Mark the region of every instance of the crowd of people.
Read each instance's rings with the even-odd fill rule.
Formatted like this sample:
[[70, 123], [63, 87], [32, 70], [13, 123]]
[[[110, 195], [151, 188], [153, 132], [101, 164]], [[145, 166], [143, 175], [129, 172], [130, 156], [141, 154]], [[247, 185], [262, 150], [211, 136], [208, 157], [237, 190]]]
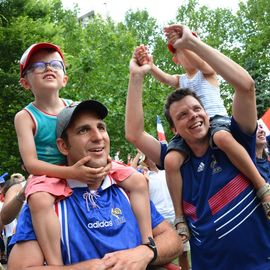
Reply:
[[[20, 62], [20, 85], [33, 93], [34, 100], [15, 115], [15, 125], [21, 157], [28, 176], [15, 174], [1, 186], [2, 204], [0, 224], [5, 232], [7, 247], [3, 254], [8, 257], [8, 270], [44, 269], [75, 269], [124, 270], [163, 269], [202, 270], [207, 269], [230, 270], [268, 270], [270, 266], [269, 256], [270, 246], [270, 162], [265, 130], [257, 122], [255, 84], [249, 73], [236, 63], [205, 43], [185, 25], [171, 25], [164, 28], [168, 48], [175, 64], [181, 65], [186, 73], [179, 75], [167, 74], [155, 65], [146, 45], [139, 45], [133, 52], [129, 66], [130, 76], [126, 102], [125, 123], [125, 137], [138, 151], [134, 157], [129, 156], [125, 165], [121, 159], [121, 152], [117, 151], [113, 161], [110, 156], [110, 137], [106, 128], [106, 117], [109, 113], [105, 105], [96, 100], [87, 100], [80, 102], [60, 98], [60, 90], [68, 83], [64, 55], [59, 46], [49, 43], [39, 43], [31, 45], [22, 56]], [[144, 78], [149, 73], [160, 82], [176, 88], [167, 96], [164, 112], [174, 136], [168, 144], [159, 141], [144, 130], [143, 91]], [[217, 73], [234, 88], [232, 116], [228, 116], [220, 95]]]
[[[20, 173], [13, 173], [9, 179], [1, 178], [0, 183], [0, 194], [1, 198], [0, 203], [0, 208], [1, 216], [0, 214], [1, 225], [0, 248], [1, 246], [0, 269], [4, 269], [2, 265], [6, 265], [10, 252], [10, 248], [9, 243], [11, 238], [15, 231], [17, 223], [17, 217], [25, 200], [24, 192], [24, 188], [26, 183], [26, 177]], [[10, 204], [10, 201], [14, 199], [14, 202]]]

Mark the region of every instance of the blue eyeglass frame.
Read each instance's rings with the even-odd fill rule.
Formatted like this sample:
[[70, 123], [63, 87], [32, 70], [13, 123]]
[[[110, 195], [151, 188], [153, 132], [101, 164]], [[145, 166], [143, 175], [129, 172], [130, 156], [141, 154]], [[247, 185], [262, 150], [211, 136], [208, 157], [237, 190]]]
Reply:
[[65, 66], [63, 62], [64, 61], [58, 60], [52, 60], [48, 62], [42, 61], [33, 63], [32, 65], [27, 68], [23, 74], [24, 77], [27, 73], [28, 73], [35, 70], [37, 68], [42, 66], [43, 67], [43, 71], [42, 71], [43, 73], [46, 69], [48, 65], [49, 66], [55, 70], [58, 70], [54, 68], [52, 64], [54, 62], [60, 63], [61, 66], [64, 73], [66, 73]]

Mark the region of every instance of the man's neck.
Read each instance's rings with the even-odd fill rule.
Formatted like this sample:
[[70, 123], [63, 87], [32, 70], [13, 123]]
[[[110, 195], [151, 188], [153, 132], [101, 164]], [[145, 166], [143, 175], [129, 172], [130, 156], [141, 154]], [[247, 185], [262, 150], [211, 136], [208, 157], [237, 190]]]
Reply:
[[94, 181], [96, 182], [90, 183], [88, 184], [88, 188], [91, 190], [97, 190], [101, 187], [103, 182], [105, 178], [102, 179], [96, 180]]
[[207, 141], [188, 142], [186, 140], [186, 142], [195, 156], [198, 157], [202, 157], [207, 151], [209, 147], [209, 143], [208, 141], [209, 137], [207, 140]]

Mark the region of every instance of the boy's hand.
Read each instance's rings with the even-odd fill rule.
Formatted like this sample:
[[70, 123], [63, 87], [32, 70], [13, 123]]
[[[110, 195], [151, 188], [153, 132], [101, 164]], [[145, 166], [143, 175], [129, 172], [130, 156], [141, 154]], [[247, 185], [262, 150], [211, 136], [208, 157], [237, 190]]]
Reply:
[[85, 165], [91, 160], [91, 156], [86, 156], [74, 164], [71, 168], [73, 172], [72, 175], [74, 176], [71, 178], [78, 180], [87, 184], [92, 184], [96, 182], [97, 180], [101, 180], [108, 174], [112, 167], [111, 161], [111, 157], [108, 157], [107, 161], [107, 165], [103, 167], [95, 168], [89, 167]]
[[149, 54], [148, 47], [142, 44], [136, 48], [135, 52], [138, 63], [138, 64], [142, 66], [142, 65], [149, 64], [151, 59], [151, 55]]
[[176, 24], [165, 27], [164, 28], [164, 32], [168, 40], [168, 42], [172, 44], [174, 48], [187, 49], [189, 49], [189, 45], [193, 39], [197, 38], [196, 37], [193, 33], [187, 26], [181, 25], [174, 25]]
[[[141, 46], [145, 46], [143, 45], [136, 47], [133, 54], [132, 59], [131, 58], [129, 69], [130, 69], [130, 73], [143, 75], [143, 76], [149, 72], [151, 68], [152, 61], [152, 57], [150, 55], [149, 57], [145, 57], [145, 53]], [[148, 63], [146, 64], [141, 65], [140, 62], [146, 61], [147, 60], [148, 60]]]
[[178, 25], [170, 25], [172, 26], [165, 27], [164, 30], [165, 36], [166, 34], [167, 41], [169, 44], [174, 45], [174, 43], [175, 43], [177, 39], [181, 38], [182, 33], [181, 30], [180, 26]]
[[147, 265], [150, 261], [153, 253], [151, 250], [144, 248], [146, 247], [142, 245], [138, 246], [139, 247], [108, 253], [101, 259], [105, 262], [106, 266], [108, 264], [112, 264], [115, 266], [111, 269], [124, 270], [142, 270], [146, 269]]

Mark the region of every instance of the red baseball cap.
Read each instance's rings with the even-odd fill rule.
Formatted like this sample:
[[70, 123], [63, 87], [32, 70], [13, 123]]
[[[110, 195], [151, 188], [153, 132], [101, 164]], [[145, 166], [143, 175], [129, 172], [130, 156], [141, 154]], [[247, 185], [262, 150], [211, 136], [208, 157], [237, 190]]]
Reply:
[[51, 43], [41, 42], [43, 43], [39, 43], [33, 44], [25, 51], [20, 60], [20, 77], [22, 77], [24, 72], [26, 68], [29, 63], [31, 56], [38, 51], [42, 49], [51, 49], [58, 52], [60, 55], [63, 61], [64, 61], [64, 56], [59, 46], [56, 45]]
[[[169, 51], [173, 54], [177, 51], [176, 50], [171, 43], [168, 43], [167, 46]], [[197, 34], [197, 33], [192, 31], [192, 33], [195, 37], [199, 38]]]

